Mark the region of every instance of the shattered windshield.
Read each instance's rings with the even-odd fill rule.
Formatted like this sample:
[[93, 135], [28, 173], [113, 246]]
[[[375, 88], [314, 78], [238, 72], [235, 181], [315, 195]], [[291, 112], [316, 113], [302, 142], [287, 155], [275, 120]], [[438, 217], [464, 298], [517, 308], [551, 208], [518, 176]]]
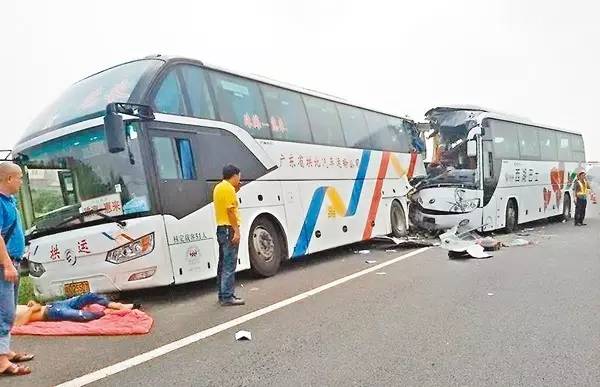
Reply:
[[427, 178], [422, 184], [429, 185], [443, 184], [454, 185], [477, 185], [477, 157], [467, 157], [467, 136], [470, 129], [477, 125], [476, 120], [481, 111], [459, 110], [432, 110], [427, 116], [431, 124], [431, 132], [428, 137], [433, 140], [433, 157], [427, 169]]
[[110, 216], [137, 215], [150, 211], [147, 180], [144, 172], [138, 137], [137, 123], [128, 125], [127, 132], [128, 151], [115, 154], [107, 152], [103, 126], [95, 127], [61, 137], [19, 152], [18, 162], [25, 167], [26, 172], [24, 201], [29, 225], [35, 232], [42, 232], [101, 219], [95, 215], [64, 222], [70, 218], [81, 213], [101, 209], [103, 213]]

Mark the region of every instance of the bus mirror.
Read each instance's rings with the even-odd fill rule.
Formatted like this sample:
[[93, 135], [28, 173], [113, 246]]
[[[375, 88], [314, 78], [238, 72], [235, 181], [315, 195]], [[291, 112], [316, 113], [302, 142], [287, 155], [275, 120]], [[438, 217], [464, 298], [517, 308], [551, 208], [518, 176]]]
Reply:
[[467, 156], [470, 157], [476, 157], [477, 155], [477, 147], [476, 140], [471, 140], [467, 141]]
[[121, 115], [113, 111], [108, 111], [104, 117], [105, 136], [106, 138], [108, 149], [110, 153], [118, 153], [124, 151], [126, 147], [126, 136], [123, 118]]

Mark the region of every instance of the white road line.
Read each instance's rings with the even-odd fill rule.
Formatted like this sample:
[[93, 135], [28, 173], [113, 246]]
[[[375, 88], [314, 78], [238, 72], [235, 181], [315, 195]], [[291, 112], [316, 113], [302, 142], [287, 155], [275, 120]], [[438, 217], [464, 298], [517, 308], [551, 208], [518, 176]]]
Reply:
[[385, 262], [347, 276], [284, 300], [229, 321], [170, 343], [115, 364], [58, 385], [57, 387], [67, 387], [84, 386], [117, 373], [146, 362], [187, 346], [231, 328], [262, 316], [322, 292], [326, 290], [342, 284], [375, 271], [426, 251], [430, 247], [425, 247], [406, 254]]

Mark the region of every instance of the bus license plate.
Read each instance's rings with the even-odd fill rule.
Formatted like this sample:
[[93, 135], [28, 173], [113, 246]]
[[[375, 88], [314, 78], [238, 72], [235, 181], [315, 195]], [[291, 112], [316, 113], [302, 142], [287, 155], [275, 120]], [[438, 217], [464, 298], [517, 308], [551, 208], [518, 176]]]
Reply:
[[66, 297], [71, 297], [83, 294], [90, 292], [90, 286], [88, 281], [82, 281], [80, 282], [76, 282], [65, 284], [64, 285], [64, 292]]

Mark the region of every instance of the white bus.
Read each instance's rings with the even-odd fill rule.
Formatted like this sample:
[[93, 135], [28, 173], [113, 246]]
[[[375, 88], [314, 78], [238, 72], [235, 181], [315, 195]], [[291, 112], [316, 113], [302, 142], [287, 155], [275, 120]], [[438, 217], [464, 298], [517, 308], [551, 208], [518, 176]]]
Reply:
[[487, 231], [504, 228], [509, 231], [515, 230], [518, 224], [554, 216], [571, 217], [572, 198], [571, 185], [576, 173], [585, 163], [584, 141], [581, 135], [570, 131], [532, 123], [528, 120], [497, 113], [473, 106], [451, 106], [431, 109], [425, 114], [432, 128], [435, 147], [432, 160], [427, 169], [427, 177], [417, 184], [416, 191], [411, 197], [411, 220], [420, 227], [431, 230], [444, 230], [458, 225]]
[[421, 155], [413, 152], [415, 122], [355, 105], [333, 97], [254, 76], [243, 75], [187, 59], [156, 56], [119, 65], [77, 82], [33, 122], [15, 148], [16, 161], [26, 170], [23, 198], [28, 230], [30, 271], [36, 294], [43, 296], [69, 295], [86, 291], [109, 292], [203, 280], [216, 276], [218, 256], [211, 190], [221, 179], [222, 166], [231, 163], [241, 167], [243, 185], [239, 193], [242, 237], [238, 270], [251, 269], [261, 276], [274, 276], [283, 260], [390, 233], [401, 235], [407, 231], [408, 212], [406, 194], [410, 190], [409, 177], [425, 173]]

